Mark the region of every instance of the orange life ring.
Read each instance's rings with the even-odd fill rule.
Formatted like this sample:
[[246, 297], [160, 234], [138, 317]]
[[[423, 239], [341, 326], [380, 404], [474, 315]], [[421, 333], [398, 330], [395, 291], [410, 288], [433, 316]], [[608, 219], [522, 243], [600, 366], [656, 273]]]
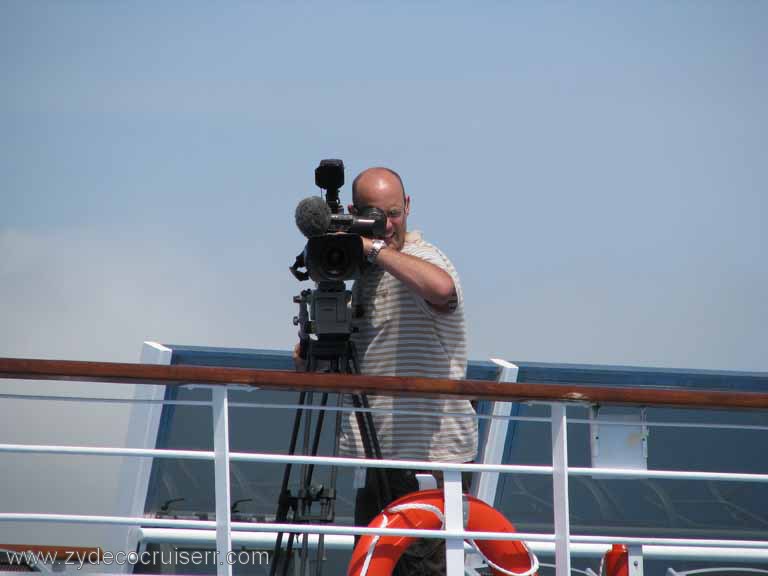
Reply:
[[629, 562], [628, 551], [625, 545], [617, 544], [613, 544], [611, 549], [605, 553], [601, 562], [598, 574], [602, 576], [628, 576], [629, 572]]
[[[442, 489], [413, 492], [393, 502], [368, 525], [373, 528], [440, 529], [443, 525], [444, 502]], [[390, 575], [400, 557], [416, 538], [405, 536], [386, 536], [362, 535], [355, 548], [347, 571], [347, 576], [381, 576]], [[539, 566], [537, 558], [522, 541], [482, 540], [468, 542], [484, 556], [494, 575], [534, 576]], [[514, 526], [499, 512], [481, 500], [465, 494], [465, 531], [516, 532]]]

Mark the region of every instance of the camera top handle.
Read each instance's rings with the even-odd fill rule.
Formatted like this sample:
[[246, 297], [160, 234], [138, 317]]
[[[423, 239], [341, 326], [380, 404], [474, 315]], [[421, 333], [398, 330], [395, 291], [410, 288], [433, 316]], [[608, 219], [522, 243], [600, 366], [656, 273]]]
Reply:
[[338, 159], [323, 159], [315, 170], [315, 184], [326, 191], [326, 201], [330, 209], [332, 214], [337, 214], [344, 212], [339, 200], [339, 191], [344, 183], [344, 165], [342, 160]]

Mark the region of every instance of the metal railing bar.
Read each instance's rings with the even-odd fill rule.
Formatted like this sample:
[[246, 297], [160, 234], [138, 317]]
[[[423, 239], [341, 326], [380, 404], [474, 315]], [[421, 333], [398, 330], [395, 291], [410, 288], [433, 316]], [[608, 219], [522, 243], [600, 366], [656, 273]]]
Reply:
[[113, 525], [145, 526], [149, 527], [190, 528], [211, 529], [216, 530], [216, 521], [149, 518], [125, 516], [81, 515], [28, 513], [0, 513], [0, 522], [49, 522], [54, 524], [67, 523], [80, 524]]
[[695, 471], [646, 470], [638, 469], [634, 470], [614, 468], [595, 468], [569, 467], [569, 475], [576, 476], [611, 477], [636, 478], [654, 478], [674, 480], [698, 480], [721, 481], [750, 482], [764, 483], [768, 482], [768, 474], [742, 473]]
[[[508, 540], [553, 541], [555, 535], [500, 532], [499, 533], [408, 529], [393, 529], [330, 525], [274, 523], [252, 523], [232, 522], [232, 531], [253, 532], [286, 532], [316, 534], [354, 535], [359, 534], [402, 536], [413, 536], [422, 538], [462, 538]], [[0, 522], [37, 522], [112, 525], [128, 525], [160, 528], [164, 527], [175, 528], [201, 528], [216, 530], [216, 521], [166, 519], [135, 517], [89, 515], [46, 514], [30, 513], [0, 513]]]
[[249, 462], [257, 462], [285, 464], [290, 462], [304, 464], [329, 465], [342, 467], [391, 468], [422, 470], [438, 470], [442, 471], [451, 470], [467, 472], [483, 471], [492, 472], [512, 472], [545, 475], [552, 473], [552, 466], [541, 465], [479, 464], [407, 460], [373, 459], [342, 457], [332, 457], [297, 455], [290, 456], [281, 454], [230, 452], [230, 459], [234, 461]]
[[[359, 534], [403, 536], [413, 536], [431, 538], [457, 538], [483, 540], [524, 541], [554, 543], [555, 535], [550, 533], [498, 532], [484, 531], [407, 529], [358, 527], [354, 526], [336, 526], [309, 524], [298, 525], [293, 524], [247, 523], [233, 522], [233, 531], [254, 532], [282, 532], [291, 531], [295, 533], [352, 535]], [[700, 547], [723, 548], [768, 549], [768, 540], [727, 540], [705, 539], [686, 539], [639, 537], [626, 537], [619, 535], [601, 536], [573, 535], [569, 538], [571, 543], [610, 545], [617, 543], [674, 547]]]
[[618, 426], [637, 427], [641, 425], [649, 427], [693, 428], [716, 429], [752, 430], [759, 431], [768, 431], [768, 426], [756, 425], [728, 424], [715, 424], [680, 422], [628, 421], [596, 420], [569, 418], [568, 423], [585, 424], [614, 425]]
[[588, 544], [603, 544], [607, 545], [618, 543], [629, 545], [685, 547], [733, 548], [768, 549], [768, 540], [735, 540], [695, 539], [656, 538], [648, 537], [628, 537], [617, 535], [602, 536], [582, 535], [572, 535], [571, 541]]
[[[490, 472], [542, 475], [552, 474], [553, 466], [497, 464], [499, 465], [446, 463], [422, 461], [384, 460], [358, 458], [231, 452], [230, 461], [282, 464], [294, 463], [337, 466], [342, 467], [379, 467], [424, 470], [453, 470], [471, 472], [485, 471]], [[182, 459], [193, 459], [209, 461], [214, 460], [214, 452], [208, 451], [72, 446], [0, 444], [0, 453], [51, 454], [150, 457]], [[652, 478], [676, 480], [702, 480], [768, 483], [768, 474], [691, 471], [657, 470], [569, 467], [568, 475], [577, 476], [639, 478]]]
[[449, 416], [465, 418], [495, 420], [510, 420], [549, 423], [551, 418], [543, 417], [511, 416], [505, 416], [486, 414], [471, 414], [456, 412], [430, 411], [404, 410], [393, 410], [370, 408], [356, 408], [349, 406], [331, 406], [288, 404], [256, 403], [245, 403], [231, 402], [229, 407], [248, 408], [271, 408], [297, 410], [296, 409], [347, 413], [356, 412], [379, 414], [411, 415], [432, 417], [439, 416]]
[[[379, 528], [331, 525], [272, 523], [254, 523], [232, 522], [233, 531], [252, 532], [292, 532], [297, 533], [351, 535], [363, 534], [372, 535], [411, 536], [431, 538], [460, 538], [464, 539], [545, 542], [555, 543], [555, 535], [551, 533], [497, 532], [486, 531], [442, 530]], [[615, 543], [662, 546], [768, 549], [768, 540], [735, 540], [689, 539], [639, 537], [627, 537], [619, 535], [604, 536], [576, 535], [571, 534], [570, 541], [574, 543], [611, 545]]]
[[120, 448], [108, 447], [70, 446], [43, 445], [0, 444], [0, 453], [56, 454], [75, 455], [126, 456], [143, 457], [151, 457], [183, 459], [214, 460], [214, 453], [210, 451], [175, 450], [159, 449]]
[[[33, 400], [119, 404], [137, 404], [210, 407], [212, 401], [135, 399], [129, 398], [103, 398], [76, 396], [38, 395], [0, 393], [0, 399], [21, 400]], [[428, 416], [439, 415], [488, 420], [502, 420], [541, 423], [549, 423], [550, 419], [546, 417], [516, 416], [503, 416], [487, 414], [470, 414], [449, 412], [397, 410], [392, 411], [372, 408], [367, 409], [361, 408], [355, 411], [385, 414], [393, 413], [405, 415]], [[641, 423], [648, 427], [707, 429], [718, 429], [768, 431], [768, 426], [733, 424], [716, 424], [681, 422], [662, 422], [646, 421]], [[230, 407], [242, 408], [281, 409], [294, 410], [298, 409], [348, 413], [356, 410], [352, 407], [314, 406], [292, 404], [230, 402]], [[599, 425], [608, 425], [634, 427], [639, 426], [639, 422], [612, 420], [600, 420]], [[578, 418], [569, 418], [568, 422], [575, 424], [595, 424], [594, 420]]]
[[[718, 548], [698, 546], [671, 546], [643, 545], [643, 557], [647, 559], [672, 560], [717, 561], [738, 559], [745, 562], [750, 561], [763, 562], [768, 561], [768, 549], [758, 548]], [[571, 543], [571, 556], [600, 558], [611, 548], [611, 544], [601, 544]], [[551, 555], [553, 551], [552, 546], [546, 543], [533, 543], [528, 546], [538, 555]]]
[[105, 398], [74, 396], [41, 395], [13, 394], [4, 393], [0, 395], [0, 399], [23, 400], [36, 400], [53, 401], [76, 402], [99, 403], [130, 404], [153, 404], [198, 406], [211, 407], [211, 401], [177, 400], [133, 399], [135, 398]]
[[[488, 420], [502, 420], [541, 423], [550, 423], [549, 417], [513, 416], [503, 416], [487, 414], [470, 414], [451, 412], [396, 410], [354, 408], [350, 407], [322, 406], [313, 406], [292, 404], [230, 402], [230, 407], [243, 408], [269, 408], [295, 410], [299, 408], [306, 410], [337, 412], [369, 412], [373, 414], [394, 414], [428, 416], [439, 415]], [[211, 407], [211, 401], [201, 400], [165, 400], [118, 398], [102, 398], [78, 396], [40, 395], [0, 393], [0, 399], [21, 400], [34, 400], [95, 403], [136, 404]], [[646, 421], [641, 424], [649, 427], [689, 428], [700, 429], [720, 429], [768, 431], [768, 426], [733, 424], [716, 424], [681, 422], [662, 422]], [[613, 420], [599, 420], [599, 425], [608, 425], [636, 427], [642, 423], [638, 422]], [[569, 418], [567, 422], [577, 424], [595, 424], [594, 420], [575, 418]]]
[[[329, 525], [273, 523], [252, 523], [232, 522], [232, 531], [253, 532], [286, 532], [316, 534], [354, 535], [358, 534], [398, 536], [426, 538], [455, 538], [483, 540], [554, 542], [555, 534], [527, 533], [520, 532], [456, 531], [383, 528]], [[215, 529], [216, 521], [166, 519], [116, 516], [45, 514], [0, 513], [0, 522], [41, 522], [87, 524], [144, 526], [149, 527], [194, 528]], [[768, 549], [768, 541], [742, 540], [684, 539], [626, 537], [620, 535], [604, 536], [571, 535], [570, 541], [575, 543], [602, 544], [624, 543], [629, 544], [665, 546], [727, 548]]]
[[[730, 559], [737, 558], [746, 561], [768, 561], [768, 549], [752, 548], [719, 548], [715, 551], [708, 547], [692, 546], [686, 547], [645, 545], [643, 549], [643, 558], [656, 559], [685, 559], [689, 560], [718, 559]], [[215, 542], [215, 532], [211, 530], [204, 530], [157, 528], [139, 528], [139, 540], [150, 543], [181, 544], [207, 546], [213, 546]], [[255, 546], [274, 547], [277, 532], [245, 532], [237, 530], [232, 532], [233, 546]], [[571, 557], [592, 558], [600, 558], [611, 548], [611, 544], [592, 544], [571, 542]], [[352, 535], [325, 535], [324, 546], [328, 548], [351, 551], [355, 542]], [[554, 556], [554, 542], [526, 541], [527, 546], [539, 556]], [[316, 548], [318, 536], [312, 534], [309, 538], [309, 547]]]
[[[210, 545], [215, 545], [215, 531], [209, 530], [204, 530], [140, 527], [138, 537], [140, 541], [151, 543]], [[233, 529], [232, 534], [233, 546], [263, 546], [274, 547], [278, 532], [245, 532]], [[354, 542], [354, 537], [350, 535], [325, 535], [324, 544], [326, 549], [352, 550]], [[318, 535], [309, 535], [309, 542], [310, 548], [316, 548], [318, 540]]]
[[[259, 403], [231, 402], [229, 407], [246, 408], [270, 408], [294, 410], [298, 409], [335, 412], [368, 412], [374, 414], [395, 414], [425, 416], [439, 415], [488, 420], [502, 420], [550, 424], [552, 418], [527, 416], [480, 414], [473, 415], [464, 413], [451, 412], [392, 410], [369, 408], [360, 408], [329, 406], [312, 406], [293, 404]], [[661, 422], [647, 421], [643, 422], [620, 420], [601, 420], [597, 422], [601, 425], [612, 425], [632, 427], [636, 427], [641, 424], [651, 427], [693, 428], [768, 431], [768, 426], [754, 425], [690, 423], [684, 422]], [[594, 420], [578, 418], [569, 418], [567, 423], [586, 424], [596, 424]]]
[[768, 574], [768, 570], [764, 569], [759, 569], [747, 567], [742, 567], [737, 566], [733, 567], [703, 568], [678, 572], [670, 569], [667, 573], [673, 576], [691, 576], [700, 574], [719, 573], [728, 573], [728, 574], [741, 572], [755, 574]]
[[[451, 416], [465, 418], [512, 420], [548, 423], [549, 419], [545, 417], [501, 416], [486, 414], [472, 414], [453, 412], [402, 410], [391, 410], [371, 408], [362, 408], [312, 405], [265, 403], [229, 402], [230, 408], [258, 408], [265, 409], [272, 408], [277, 409], [338, 412], [346, 413], [353, 412], [369, 412], [375, 414], [394, 414], [424, 416], [432, 417], [439, 416]], [[211, 401], [138, 399], [126, 398], [102, 398], [78, 396], [40, 395], [0, 393], [0, 399], [23, 400], [35, 400], [96, 403], [163, 405], [184, 406], [194, 406], [211, 407]]]
[[[380, 467], [425, 470], [440, 470], [479, 471], [530, 474], [552, 474], [553, 467], [544, 465], [470, 464], [446, 463], [423, 461], [382, 460], [357, 458], [306, 456], [290, 456], [277, 454], [232, 452], [230, 459], [240, 461], [279, 463], [293, 462], [332, 465], [344, 467]], [[635, 470], [608, 468], [594, 468], [568, 467], [568, 474], [576, 476], [620, 476], [628, 478], [647, 478], [686, 479], [755, 482], [768, 482], [768, 474], [734, 473], [725, 473], [702, 471]]]
[[[264, 453], [248, 453], [230, 452], [230, 461], [256, 462], [285, 464], [289, 462], [322, 465], [331, 465], [343, 467], [385, 467], [422, 470], [430, 469], [437, 470], [480, 471], [513, 472], [546, 475], [552, 472], [551, 466], [496, 465], [441, 463], [425, 461], [409, 461], [332, 457], [274, 454]], [[74, 446], [0, 444], [0, 453], [55, 454], [76, 455], [124, 456], [214, 460], [214, 453], [210, 451], [122, 448]]]

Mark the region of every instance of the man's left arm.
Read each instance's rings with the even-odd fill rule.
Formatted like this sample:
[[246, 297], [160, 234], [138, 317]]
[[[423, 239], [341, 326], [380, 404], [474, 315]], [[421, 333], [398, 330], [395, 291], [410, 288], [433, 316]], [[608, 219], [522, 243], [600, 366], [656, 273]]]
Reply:
[[[451, 275], [438, 266], [420, 258], [386, 247], [381, 249], [376, 259], [377, 265], [394, 276], [401, 281], [438, 311], [447, 312], [451, 310], [451, 303], [456, 301], [456, 287]], [[366, 255], [370, 252], [373, 240], [363, 237], [363, 247]]]

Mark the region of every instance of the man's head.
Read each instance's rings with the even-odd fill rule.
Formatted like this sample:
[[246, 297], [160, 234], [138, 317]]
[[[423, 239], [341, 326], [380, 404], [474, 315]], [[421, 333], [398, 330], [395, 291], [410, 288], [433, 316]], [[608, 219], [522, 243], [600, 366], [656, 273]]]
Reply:
[[358, 213], [367, 207], [375, 207], [381, 209], [387, 216], [387, 223], [385, 241], [388, 247], [398, 250], [403, 249], [407, 227], [407, 219], [410, 209], [410, 197], [405, 195], [404, 187], [400, 176], [393, 170], [381, 167], [374, 167], [361, 172], [354, 180], [352, 187], [353, 206], [349, 210]]

